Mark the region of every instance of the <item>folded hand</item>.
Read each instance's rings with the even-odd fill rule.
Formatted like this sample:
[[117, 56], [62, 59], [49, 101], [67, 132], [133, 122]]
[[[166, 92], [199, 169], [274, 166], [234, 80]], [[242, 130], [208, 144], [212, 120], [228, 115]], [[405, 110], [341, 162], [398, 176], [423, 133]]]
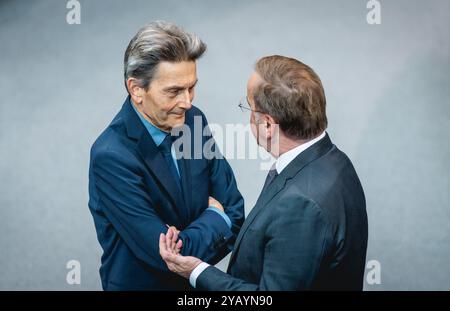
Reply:
[[169, 228], [167, 235], [161, 233], [160, 238], [159, 244], [160, 254], [162, 258], [166, 263], [170, 271], [178, 274], [183, 277], [188, 278], [197, 265], [203, 261], [195, 257], [189, 256], [184, 256], [180, 255], [178, 247], [174, 247], [173, 242], [173, 236], [168, 237], [171, 229]]

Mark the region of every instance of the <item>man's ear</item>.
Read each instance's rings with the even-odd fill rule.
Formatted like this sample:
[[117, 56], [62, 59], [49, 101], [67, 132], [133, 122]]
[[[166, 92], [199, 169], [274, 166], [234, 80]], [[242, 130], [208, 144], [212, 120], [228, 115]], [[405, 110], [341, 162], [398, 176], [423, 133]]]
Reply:
[[128, 78], [127, 81], [127, 85], [128, 91], [132, 99], [135, 104], [141, 104], [143, 100], [143, 98], [145, 91], [142, 87], [139, 86], [135, 78]]
[[266, 126], [266, 137], [269, 139], [273, 137], [275, 128], [277, 125], [277, 123], [274, 118], [267, 114], [264, 114], [264, 118], [263, 119]]

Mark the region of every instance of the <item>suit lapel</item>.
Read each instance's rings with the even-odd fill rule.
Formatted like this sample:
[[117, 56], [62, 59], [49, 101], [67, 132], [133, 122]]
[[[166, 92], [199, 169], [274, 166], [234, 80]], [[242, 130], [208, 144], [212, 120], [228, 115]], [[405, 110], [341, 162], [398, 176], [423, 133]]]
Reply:
[[261, 193], [254, 207], [249, 214], [246, 219], [237, 237], [232, 255], [230, 259], [230, 267], [238, 251], [240, 244], [245, 233], [252, 223], [256, 217], [272, 199], [275, 196], [284, 188], [287, 179], [279, 175], [274, 180], [271, 185], [266, 188], [266, 191]]
[[245, 233], [257, 216], [271, 201], [278, 193], [284, 189], [287, 181], [292, 178], [311, 162], [327, 153], [331, 148], [333, 146], [327, 133], [324, 138], [301, 153], [275, 178], [271, 185], [267, 187], [265, 192], [261, 193], [252, 211], [250, 212], [241, 229], [236, 240], [232, 256], [231, 255], [229, 266], [231, 266], [239, 249], [240, 244]]
[[159, 182], [159, 183], [166, 191], [170, 199], [176, 208], [175, 211], [180, 218], [180, 211], [184, 211], [183, 197], [179, 187], [178, 187], [174, 178], [170, 173], [167, 164], [150, 135], [147, 131], [134, 110], [131, 106], [132, 104], [128, 96], [124, 106], [124, 121], [127, 128], [128, 137], [138, 140], [137, 145], [138, 151], [151, 171], [151, 172]]
[[149, 134], [144, 131], [142, 136], [138, 143], [138, 149], [145, 162], [152, 172], [155, 177], [160, 181], [161, 186], [165, 189], [172, 200], [176, 207], [178, 207], [178, 212], [184, 209], [184, 206], [180, 189], [177, 185], [175, 180], [173, 176], [170, 172], [167, 164], [156, 145], [153, 141]]

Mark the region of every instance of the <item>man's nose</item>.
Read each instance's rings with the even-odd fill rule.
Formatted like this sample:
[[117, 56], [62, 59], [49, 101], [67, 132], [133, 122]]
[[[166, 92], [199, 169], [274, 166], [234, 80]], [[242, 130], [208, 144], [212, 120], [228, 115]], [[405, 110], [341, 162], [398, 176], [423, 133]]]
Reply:
[[192, 107], [192, 103], [190, 94], [188, 90], [186, 90], [183, 94], [183, 98], [181, 98], [179, 103], [179, 107], [184, 109], [187, 110], [191, 109]]

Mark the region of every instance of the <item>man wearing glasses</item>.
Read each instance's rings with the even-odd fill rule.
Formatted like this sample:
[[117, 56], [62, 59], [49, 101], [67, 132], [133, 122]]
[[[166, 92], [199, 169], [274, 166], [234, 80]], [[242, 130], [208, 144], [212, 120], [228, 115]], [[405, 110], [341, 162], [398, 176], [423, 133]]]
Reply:
[[[311, 68], [295, 59], [279, 56], [270, 56], [259, 59], [247, 85], [248, 106], [240, 104], [241, 109], [249, 110], [252, 131], [259, 144], [277, 159], [269, 173], [258, 200], [243, 225], [235, 243], [227, 274], [197, 258], [180, 255], [173, 242], [164, 235], [160, 236], [160, 253], [170, 270], [190, 280], [191, 285], [202, 290], [362, 290], [368, 233], [364, 192], [354, 168], [348, 157], [334, 145], [325, 131], [327, 126], [325, 94], [320, 79]], [[269, 148], [275, 144], [279, 148]]]

